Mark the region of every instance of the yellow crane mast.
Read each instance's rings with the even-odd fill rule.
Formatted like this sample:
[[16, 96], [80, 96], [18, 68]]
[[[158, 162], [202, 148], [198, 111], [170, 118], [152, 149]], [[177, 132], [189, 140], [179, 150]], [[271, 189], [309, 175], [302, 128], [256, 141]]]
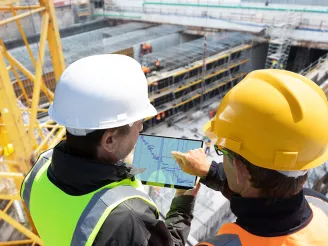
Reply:
[[[52, 62], [55, 80], [57, 81], [65, 67], [61, 44], [53, 2], [50, 0], [39, 0], [37, 5], [20, 5], [18, 0], [0, 0], [0, 11], [7, 15], [11, 13], [10, 17], [0, 20], [0, 27], [15, 22], [24, 42], [34, 68], [34, 70], [30, 71], [20, 63], [18, 59], [12, 56], [8, 51], [1, 37], [0, 38], [0, 202], [4, 200], [5, 208], [0, 210], [0, 220], [3, 220], [25, 236], [26, 239], [7, 242], [0, 242], [0, 245], [22, 245], [20, 244], [43, 245], [25, 208], [30, 224], [25, 226], [10, 216], [8, 212], [15, 202], [20, 202], [22, 207], [25, 207], [20, 198], [19, 193], [21, 184], [25, 175], [27, 175], [33, 164], [33, 160], [43, 151], [54, 146], [62, 139], [65, 134], [65, 128], [50, 121], [40, 124], [37, 119], [38, 113], [47, 111], [47, 108], [41, 108], [40, 103], [40, 97], [46, 98], [49, 103], [52, 102], [54, 95], [47, 84], [44, 79], [43, 68], [46, 46], [48, 47]], [[36, 14], [40, 15], [42, 20], [40, 34], [40, 38], [38, 44], [38, 53], [34, 57], [26, 35], [21, 24], [21, 19], [28, 17]], [[32, 83], [32, 91], [26, 89], [28, 83]]]

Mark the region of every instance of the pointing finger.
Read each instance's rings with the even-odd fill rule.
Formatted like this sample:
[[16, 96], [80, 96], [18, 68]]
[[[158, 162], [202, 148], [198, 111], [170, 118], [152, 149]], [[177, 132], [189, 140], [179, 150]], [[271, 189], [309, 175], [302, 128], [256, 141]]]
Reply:
[[182, 153], [177, 151], [171, 151], [171, 154], [176, 158], [185, 159], [185, 154]]
[[175, 158], [175, 160], [181, 168], [182, 167], [183, 167], [184, 164], [182, 160], [177, 158]]

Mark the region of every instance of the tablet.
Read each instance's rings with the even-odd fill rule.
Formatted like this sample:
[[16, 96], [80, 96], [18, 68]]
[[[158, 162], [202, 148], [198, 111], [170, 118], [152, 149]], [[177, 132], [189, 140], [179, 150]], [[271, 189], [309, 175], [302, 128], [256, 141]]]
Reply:
[[136, 175], [136, 178], [140, 180], [143, 184], [162, 187], [169, 187], [179, 189], [189, 189], [195, 187], [196, 177], [185, 173], [179, 167], [171, 153], [171, 151], [179, 151], [183, 153], [193, 149], [202, 148], [203, 146], [203, 141], [199, 140], [184, 139], [140, 134], [134, 151], [133, 166], [146, 169], [143, 173]]

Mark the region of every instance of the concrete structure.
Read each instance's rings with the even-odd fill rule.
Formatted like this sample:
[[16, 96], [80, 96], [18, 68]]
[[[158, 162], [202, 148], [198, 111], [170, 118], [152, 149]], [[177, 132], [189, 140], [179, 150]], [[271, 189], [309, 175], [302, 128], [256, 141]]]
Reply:
[[[56, 8], [56, 16], [58, 25], [60, 29], [62, 29], [73, 26], [76, 24], [85, 22], [91, 20], [93, 7], [92, 9], [89, 0], [79, 1], [79, 4], [72, 4], [72, 0], [54, 0], [53, 2]], [[36, 14], [25, 18], [20, 21], [25, 32], [30, 36], [35, 35], [39, 35], [39, 31], [41, 27], [41, 19], [40, 14]], [[19, 39], [22, 37], [16, 27], [16, 22], [11, 22], [13, 23], [6, 24], [5, 27], [0, 30], [0, 37], [2, 37], [4, 41]], [[20, 0], [21, 3], [27, 6], [31, 5], [36, 4], [35, 1], [29, 0]], [[0, 12], [2, 20], [12, 15], [11, 13]], [[18, 15], [21, 11], [17, 11]]]
[[[66, 5], [68, 6], [57, 7], [56, 10], [57, 21], [60, 28], [63, 28], [71, 26], [74, 24], [74, 18], [70, 5]], [[22, 26], [24, 30], [29, 36], [35, 34], [39, 34], [39, 30], [41, 30], [41, 19], [40, 14], [36, 14], [25, 18], [21, 21]], [[6, 41], [16, 39], [20, 39], [21, 37], [19, 32], [17, 28], [16, 29], [16, 24], [17, 23], [14, 22], [7, 24], [6, 23], [5, 28], [0, 28], [0, 37], [1, 37]], [[2, 19], [7, 18], [13, 14], [10, 13], [2, 13]]]
[[177, 24], [202, 28], [242, 31], [257, 33], [265, 32], [267, 29], [267, 34], [272, 34], [275, 30], [269, 27], [283, 25], [287, 16], [291, 13], [297, 14], [301, 24], [293, 31], [288, 33], [288, 37], [292, 39], [295, 46], [303, 42], [311, 43], [312, 47], [321, 47], [327, 49], [328, 47], [326, 40], [328, 40], [328, 24], [326, 20], [328, 16], [328, 11], [320, 6], [309, 6], [293, 4], [287, 4], [282, 6], [278, 4], [270, 4], [270, 6], [264, 6], [264, 2], [260, 3], [254, 3], [235, 1], [207, 1], [205, 4], [197, 0], [185, 1], [147, 1], [137, 0], [133, 1], [129, 0], [115, 0], [109, 5], [105, 6], [106, 11], [100, 10], [95, 10], [95, 15], [101, 17], [130, 20], [147, 21], [161, 23]]
[[321, 57], [315, 62], [311, 64], [306, 68], [299, 72], [301, 74], [307, 77], [319, 85], [323, 90], [328, 98], [328, 52], [327, 54]]
[[[102, 54], [107, 51], [108, 47], [106, 47], [106, 40], [111, 40], [118, 36], [126, 33], [130, 33], [135, 31], [147, 28], [152, 26], [151, 24], [143, 23], [129, 23], [125, 24], [112, 27], [107, 27], [67, 37], [61, 39], [65, 60], [66, 66], [77, 60], [81, 58], [89, 55]], [[9, 51], [11, 54], [18, 58], [21, 63], [30, 70], [34, 70], [32, 65], [26, 47], [18, 47]], [[45, 59], [44, 68], [44, 73], [48, 73], [52, 71], [52, 65], [48, 54]], [[31, 45], [31, 48], [34, 54], [36, 54], [38, 49], [38, 44], [36, 43]]]

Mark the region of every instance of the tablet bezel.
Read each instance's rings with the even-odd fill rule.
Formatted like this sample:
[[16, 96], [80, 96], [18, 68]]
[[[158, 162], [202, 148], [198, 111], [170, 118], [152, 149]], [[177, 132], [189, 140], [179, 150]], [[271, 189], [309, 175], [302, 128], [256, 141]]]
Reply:
[[[197, 176], [195, 176], [194, 185], [193, 187], [177, 185], [173, 184], [166, 184], [154, 182], [145, 181], [138, 179], [142, 184], [151, 186], [171, 188], [178, 189], [188, 190], [193, 188], [196, 184]], [[172, 139], [185, 140], [192, 141], [201, 142], [201, 148], [203, 148], [204, 142], [204, 141], [196, 139], [183, 138], [173, 137], [163, 136], [155, 135], [140, 133], [139, 136], [156, 137]]]

